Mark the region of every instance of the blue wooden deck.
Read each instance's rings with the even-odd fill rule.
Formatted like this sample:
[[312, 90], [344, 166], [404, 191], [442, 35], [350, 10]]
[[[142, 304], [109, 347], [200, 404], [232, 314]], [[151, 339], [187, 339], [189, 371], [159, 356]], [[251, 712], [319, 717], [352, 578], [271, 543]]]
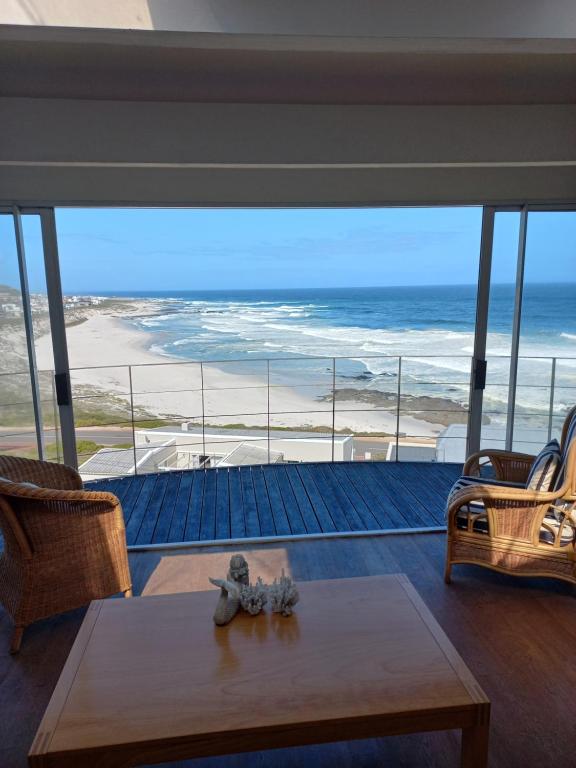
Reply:
[[128, 545], [140, 545], [340, 532], [425, 528], [444, 525], [444, 506], [449, 489], [461, 471], [461, 465], [408, 462], [356, 462], [352, 463], [320, 463], [238, 467], [159, 473], [90, 482], [85, 487], [113, 492], [120, 498], [124, 510]]

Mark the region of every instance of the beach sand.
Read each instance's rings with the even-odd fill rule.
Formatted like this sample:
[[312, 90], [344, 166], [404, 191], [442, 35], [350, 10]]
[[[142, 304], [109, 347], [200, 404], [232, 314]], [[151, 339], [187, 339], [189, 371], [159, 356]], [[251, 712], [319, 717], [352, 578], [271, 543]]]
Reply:
[[[206, 424], [220, 426], [238, 424], [255, 427], [267, 426], [269, 401], [271, 428], [331, 428], [333, 423], [332, 402], [305, 395], [287, 386], [271, 386], [269, 397], [266, 378], [231, 372], [207, 363], [187, 362], [155, 353], [150, 348], [157, 340], [156, 336], [136, 328], [122, 318], [128, 315], [149, 314], [153, 311], [147, 302], [134, 302], [127, 313], [124, 307], [121, 315], [90, 309], [85, 321], [66, 328], [74, 398], [82, 397], [85, 404], [98, 404], [101, 410], [105, 410], [107, 402], [122, 403], [129, 419], [131, 374], [133, 404], [137, 418], [152, 417], [174, 420], [190, 420], [201, 424], [203, 411]], [[361, 400], [347, 400], [337, 405], [334, 421], [336, 430], [349, 429], [354, 432], [393, 434], [396, 430], [396, 413], [394, 408], [383, 410]], [[443, 430], [442, 426], [407, 415], [400, 418], [400, 431], [413, 436], [431, 437]], [[37, 338], [37, 362], [40, 370], [52, 368], [51, 342], [49, 335]]]

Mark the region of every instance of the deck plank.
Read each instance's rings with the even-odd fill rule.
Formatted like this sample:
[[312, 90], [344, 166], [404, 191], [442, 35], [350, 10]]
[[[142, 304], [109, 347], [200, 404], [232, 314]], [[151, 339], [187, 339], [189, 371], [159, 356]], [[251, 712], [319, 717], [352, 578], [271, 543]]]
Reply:
[[307, 533], [307, 528], [291, 485], [287, 478], [285, 467], [272, 465], [268, 471], [275, 476], [277, 484], [289, 522], [292, 533], [299, 535]]
[[296, 471], [299, 475], [313, 506], [316, 517], [321, 527], [321, 532], [333, 532], [337, 530], [335, 523], [325, 502], [321, 492], [314, 481], [314, 475], [309, 465], [301, 464], [303, 465], [296, 465]]
[[287, 513], [283, 503], [280, 491], [278, 487], [276, 475], [270, 472], [270, 466], [263, 466], [262, 470], [265, 480], [270, 504], [277, 534], [280, 535], [290, 535], [292, 531]]
[[262, 536], [273, 536], [277, 533], [265, 479], [262, 471], [262, 467], [256, 466], [252, 468], [252, 475], [261, 533]]
[[242, 538], [246, 536], [246, 528], [243, 504], [242, 491], [240, 473], [240, 468], [236, 467], [231, 467], [228, 472], [229, 480], [229, 492], [231, 525], [231, 534], [232, 538]]
[[217, 475], [215, 470], [205, 471], [204, 487], [199, 538], [202, 540], [214, 540], [216, 532], [216, 490]]
[[131, 482], [124, 487], [119, 497], [123, 510], [125, 522], [126, 526], [129, 524], [132, 513], [142, 488], [144, 477], [140, 476], [133, 476], [130, 478]]
[[216, 497], [215, 526], [215, 539], [222, 539], [230, 538], [230, 511], [229, 488], [229, 473], [227, 469], [222, 468], [216, 470], [216, 475], [217, 481], [216, 486], [217, 490]]
[[255, 495], [252, 477], [251, 467], [242, 467], [240, 475], [244, 510], [246, 529], [246, 535], [249, 537], [261, 536], [261, 532]]
[[380, 527], [379, 521], [372, 512], [371, 507], [366, 501], [362, 490], [357, 489], [346, 473], [342, 473], [336, 463], [326, 466], [326, 473], [332, 476], [333, 480], [338, 486], [340, 494], [344, 495], [349, 500], [361, 522], [363, 530], [374, 530]]
[[147, 515], [148, 506], [150, 502], [158, 477], [157, 475], [152, 474], [143, 476], [141, 489], [136, 503], [133, 508], [131, 517], [126, 529], [127, 544], [131, 545], [136, 543], [141, 526]]
[[308, 533], [318, 533], [322, 532], [321, 526], [316, 516], [313, 506], [299, 474], [297, 471], [287, 469], [286, 474], [297, 502]]
[[152, 496], [148, 504], [144, 518], [136, 539], [136, 544], [146, 544], [152, 542], [155, 528], [162, 511], [162, 507], [169, 478], [168, 473], [163, 473], [156, 476], [157, 477]]
[[88, 482], [86, 488], [115, 492], [123, 505], [128, 545], [186, 541], [194, 541], [282, 535], [435, 527], [444, 524], [444, 506], [449, 489], [461, 470], [461, 465], [414, 462], [340, 462], [231, 467], [153, 474]]
[[408, 522], [396, 505], [389, 491], [384, 494], [373, 478], [369, 462], [361, 465], [351, 467], [347, 464], [334, 464], [334, 473], [345, 475], [363, 497], [378, 522], [378, 528], [385, 529], [395, 529], [408, 527]]
[[168, 479], [160, 512], [152, 538], [152, 543], [166, 543], [170, 529], [180, 483], [182, 478], [182, 472], [167, 472]]
[[186, 521], [184, 537], [184, 541], [198, 541], [200, 534], [200, 528], [204, 490], [205, 470], [193, 471], [194, 477], [194, 481], [190, 497], [190, 502]]
[[[411, 497], [424, 507], [429, 516], [433, 517], [437, 525], [444, 525], [444, 506], [439, 493], [430, 487], [430, 477], [425, 475], [426, 470], [421, 470], [416, 463], [389, 462], [384, 474], [379, 464], [374, 466], [382, 477], [395, 478], [405, 490], [407, 498]], [[426, 524], [427, 515], [422, 520]]]
[[[404, 527], [423, 527], [437, 524], [435, 518], [431, 519], [428, 511], [417, 495], [409, 493], [397, 476], [390, 473], [380, 473], [377, 466], [378, 462], [371, 462], [367, 465], [367, 472], [371, 475], [375, 485], [386, 500], [399, 510], [405, 521]], [[394, 462], [388, 462], [391, 466]]]
[[368, 462], [365, 466], [374, 488], [378, 490], [386, 504], [390, 514], [393, 508], [397, 510], [401, 522], [398, 527], [417, 527], [422, 525], [426, 518], [426, 508], [411, 496], [408, 497], [404, 488], [398, 481], [388, 475], [383, 477], [378, 471], [376, 466], [377, 462]]
[[175, 503], [172, 519], [167, 537], [167, 541], [173, 543], [184, 540], [186, 521], [190, 504], [190, 499], [195, 477], [195, 473], [189, 472], [183, 472], [181, 478]]
[[362, 527], [359, 519], [350, 504], [347, 498], [342, 500], [337, 486], [327, 474], [323, 465], [317, 465], [314, 469], [314, 481], [329, 509], [337, 530], [341, 531], [360, 530]]

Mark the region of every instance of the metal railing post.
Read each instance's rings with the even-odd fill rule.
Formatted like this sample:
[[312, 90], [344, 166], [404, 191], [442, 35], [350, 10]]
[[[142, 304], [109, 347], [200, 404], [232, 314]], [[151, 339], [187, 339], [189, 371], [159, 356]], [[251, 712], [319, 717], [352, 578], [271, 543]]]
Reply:
[[331, 458], [332, 462], [334, 462], [335, 456], [335, 416], [336, 394], [336, 359], [337, 358], [333, 357], [333, 365], [332, 388], [332, 435]]
[[395, 461], [398, 462], [399, 460], [399, 442], [400, 420], [401, 394], [401, 386], [402, 364], [402, 356], [398, 356], [398, 371], [397, 394], [397, 402], [396, 425], [396, 454]]
[[205, 436], [205, 408], [204, 385], [204, 378], [203, 363], [201, 360], [200, 364], [201, 380], [201, 391], [202, 413], [202, 441], [204, 461], [205, 464], [206, 453]]
[[131, 424], [132, 430], [133, 446], [134, 468], [134, 475], [138, 474], [137, 473], [137, 455], [135, 435], [134, 405], [133, 394], [132, 365], [129, 365], [128, 368], [130, 395]]
[[267, 363], [267, 444], [268, 464], [270, 464], [271, 453], [270, 432], [270, 361], [268, 358]]
[[56, 450], [57, 463], [60, 463], [61, 457], [59, 437], [58, 412], [55, 384], [54, 373], [52, 370], [50, 373], [51, 382], [52, 398], [54, 429], [54, 434]]
[[556, 363], [557, 361], [556, 357], [552, 357], [552, 362], [551, 374], [550, 391], [549, 410], [548, 427], [548, 441], [551, 440], [553, 424], [553, 413], [555, 394]]

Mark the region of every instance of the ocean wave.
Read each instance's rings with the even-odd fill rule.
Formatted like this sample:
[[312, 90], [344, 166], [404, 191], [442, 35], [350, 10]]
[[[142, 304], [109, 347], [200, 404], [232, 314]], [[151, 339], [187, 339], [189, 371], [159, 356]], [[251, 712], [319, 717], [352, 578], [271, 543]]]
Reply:
[[[408, 393], [440, 394], [466, 404], [469, 392], [470, 362], [473, 351], [473, 332], [445, 326], [449, 323], [438, 321], [438, 327], [364, 327], [363, 318], [368, 316], [373, 324], [379, 319], [377, 307], [367, 312], [353, 304], [316, 304], [303, 301], [226, 301], [190, 300], [181, 303], [177, 310], [166, 305], [167, 312], [140, 320], [138, 324], [151, 333], [162, 332], [164, 343], [153, 345], [152, 350], [166, 357], [209, 360], [208, 353], [213, 350], [212, 357], [231, 360], [249, 356], [295, 357], [281, 364], [282, 373], [297, 381], [324, 371], [324, 362], [314, 363], [314, 359], [337, 358], [337, 374], [344, 377], [367, 372], [366, 388], [395, 387], [392, 379], [385, 384], [387, 376], [396, 376], [398, 357], [402, 355], [402, 383]], [[576, 339], [575, 333], [551, 333], [522, 337], [521, 356], [535, 358], [520, 365], [517, 401], [522, 408], [548, 407], [551, 356], [559, 358], [557, 369], [558, 388], [576, 386], [576, 360], [560, 360]], [[506, 411], [510, 345], [510, 333], [492, 333], [487, 338], [488, 380], [484, 401], [495, 411]], [[338, 323], [354, 320], [348, 327]], [[409, 319], [411, 309], [402, 310]], [[383, 312], [382, 326], [388, 322]]]

